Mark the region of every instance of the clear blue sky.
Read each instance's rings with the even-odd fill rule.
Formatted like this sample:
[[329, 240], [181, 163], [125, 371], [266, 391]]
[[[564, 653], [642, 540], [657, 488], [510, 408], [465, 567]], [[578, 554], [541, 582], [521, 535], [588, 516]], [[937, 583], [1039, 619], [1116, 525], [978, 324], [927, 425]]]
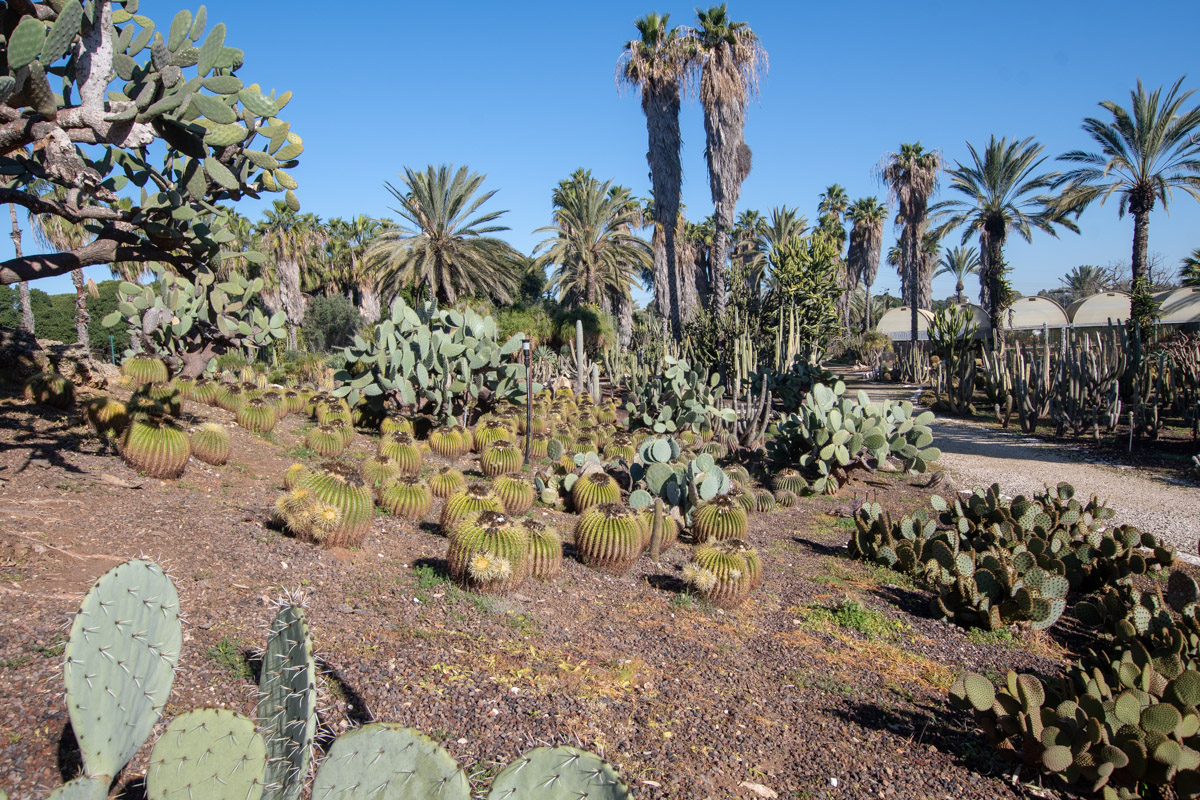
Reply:
[[[323, 216], [387, 215], [390, 197], [382, 186], [405, 167], [450, 161], [486, 173], [514, 246], [528, 253], [540, 238], [531, 232], [548, 221], [552, 186], [579, 166], [649, 197], [644, 118], [635, 94], [618, 92], [613, 71], [623, 43], [636, 34], [632, 21], [651, 10], [671, 13], [674, 24], [691, 24], [695, 6], [676, 2], [356, 2], [346, 14], [309, 0], [217, 0], [208, 3], [210, 22], [225, 21], [228, 44], [246, 49], [243, 80], [296, 93], [284, 114], [307, 148], [295, 174], [303, 209]], [[1038, 138], [1051, 156], [1090, 145], [1079, 124], [1106, 98], [1125, 104], [1138, 76], [1151, 87], [1169, 83], [1192, 70], [1185, 86], [1200, 89], [1200, 70], [1187, 37], [1200, 27], [1200, 4], [1185, 2], [1011, 2], [1001, 6], [953, 2], [820, 4], [734, 0], [729, 14], [754, 26], [771, 57], [760, 100], [749, 109], [746, 138], [754, 153], [753, 169], [742, 190], [740, 209], [792, 204], [814, 219], [818, 193], [836, 181], [852, 196], [885, 195], [872, 170], [886, 153], [911, 140], [941, 150], [947, 162], [968, 158], [964, 141], [984, 143], [989, 135]], [[1111, 203], [1090, 209], [1081, 219], [1082, 235], [1036, 236], [1032, 245], [1013, 241], [1008, 250], [1015, 288], [1026, 294], [1057, 286], [1059, 277], [1078, 264], [1129, 260], [1133, 223]], [[1200, 204], [1178, 193], [1169, 216], [1158, 209], [1151, 218], [1150, 247], [1174, 270], [1189, 251], [1200, 246]], [[693, 100], [683, 111], [685, 200], [691, 220], [711, 214], [700, 109]], [[165, 26], [181, 6], [173, 0], [142, 0], [140, 11]], [[875, 290], [897, 292], [898, 279], [884, 264]], [[68, 277], [38, 282], [48, 292], [69, 291]], [[935, 297], [951, 294], [952, 282], [935, 281]], [[257, 218], [260, 204], [245, 204], [244, 212]], [[105, 268], [91, 269], [97, 280], [109, 276]], [[0, 256], [12, 253], [5, 235]], [[885, 248], [896, 234], [889, 224]]]

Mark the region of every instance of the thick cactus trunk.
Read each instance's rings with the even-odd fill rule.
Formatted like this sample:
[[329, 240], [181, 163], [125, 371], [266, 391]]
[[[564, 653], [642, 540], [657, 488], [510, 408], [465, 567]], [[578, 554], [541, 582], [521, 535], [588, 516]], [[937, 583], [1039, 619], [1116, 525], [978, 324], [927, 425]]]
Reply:
[[82, 269], [72, 270], [72, 281], [76, 290], [75, 306], [76, 310], [76, 343], [86, 347], [89, 343], [89, 329], [90, 315], [87, 308], [87, 291]]

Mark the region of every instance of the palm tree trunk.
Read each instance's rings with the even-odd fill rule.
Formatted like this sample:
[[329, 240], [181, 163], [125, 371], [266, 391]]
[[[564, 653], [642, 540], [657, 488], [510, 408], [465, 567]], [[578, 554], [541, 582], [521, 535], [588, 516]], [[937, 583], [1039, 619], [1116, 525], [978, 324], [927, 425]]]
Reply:
[[871, 292], [870, 294], [871, 284], [864, 281], [865, 301], [864, 323], [863, 332], [865, 333], [869, 332], [872, 326]]
[[[679, 84], [675, 81], [659, 85], [646, 86], [643, 95], [643, 108], [647, 121], [648, 143], [647, 160], [650, 168], [656, 227], [662, 227], [661, 254], [657, 234], [654, 255], [656, 290], [656, 302], [663, 317], [670, 320], [673, 337], [678, 341], [681, 335], [682, 319], [676, 240], [682, 182], [681, 148], [682, 144], [679, 119], [681, 101]], [[659, 301], [660, 290], [665, 301]]]
[[630, 346], [632, 341], [633, 327], [633, 306], [631, 298], [624, 296], [618, 296], [615, 300], [615, 315], [617, 320], [618, 340], [621, 350], [627, 350]]
[[76, 343], [85, 347], [89, 345], [89, 325], [90, 317], [87, 307], [87, 291], [82, 269], [75, 269], [71, 274], [76, 291]]
[[1131, 308], [1130, 325], [1133, 337], [1130, 374], [1137, 376], [1140, 370], [1143, 343], [1153, 321], [1153, 302], [1146, 270], [1148, 243], [1149, 215], [1153, 200], [1148, 203], [1137, 203], [1135, 199], [1131, 204], [1130, 210], [1134, 220], [1134, 233], [1131, 266]]
[[[745, 107], [740, 98], [722, 102], [717, 91], [704, 89], [702, 84], [701, 96], [704, 107], [704, 122], [706, 134], [706, 157], [714, 206], [714, 233], [709, 260], [709, 266], [712, 295], [710, 306], [718, 318], [723, 317], [726, 307], [725, 284], [725, 264], [728, 256], [729, 240], [741, 187], [751, 168], [751, 151], [744, 141]], [[725, 77], [731, 81], [741, 80], [740, 74], [730, 65], [733, 74]]]
[[381, 314], [381, 302], [378, 292], [375, 287], [368, 285], [359, 285], [358, 290], [358, 309], [361, 316], [366, 323], [371, 324], [379, 321]]
[[300, 265], [291, 259], [278, 261], [277, 267], [280, 285], [279, 290], [280, 298], [287, 320], [288, 331], [287, 340], [288, 349], [295, 350], [298, 345], [297, 329], [303, 323], [304, 309], [304, 300], [301, 288]]
[[660, 222], [656, 221], [653, 228], [652, 240], [653, 256], [654, 308], [657, 315], [673, 324], [671, 301], [670, 295], [673, 284], [668, 267], [666, 248], [666, 227]]
[[[20, 281], [19, 286], [19, 293], [21, 309], [21, 328], [31, 335], [34, 335], [34, 319], [32, 311], [29, 286], [27, 281]], [[11, 237], [13, 242], [15, 256], [18, 260], [23, 257], [22, 237], [15, 205], [9, 204], [12, 227]]]
[[963, 293], [964, 289], [964, 284], [960, 277], [956, 284], [956, 303], [962, 306], [965, 302], [965, 297]]

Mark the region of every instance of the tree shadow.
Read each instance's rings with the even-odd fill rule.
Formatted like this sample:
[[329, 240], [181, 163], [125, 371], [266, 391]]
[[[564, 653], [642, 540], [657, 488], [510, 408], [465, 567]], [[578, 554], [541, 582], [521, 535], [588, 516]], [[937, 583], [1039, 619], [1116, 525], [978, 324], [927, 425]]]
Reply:
[[417, 526], [421, 531], [433, 535], [442, 536], [442, 527], [439, 523], [430, 521], [420, 521]]
[[64, 453], [79, 451], [79, 436], [71, 432], [73, 424], [71, 413], [49, 409], [26, 407], [26, 411], [32, 415], [55, 424], [43, 430], [34, 429], [22, 424], [17, 415], [10, 413], [0, 414], [0, 431], [10, 431], [13, 435], [0, 437], [0, 453], [12, 450], [27, 450], [28, 454], [24, 462], [14, 470], [18, 473], [24, 472], [34, 461], [43, 462], [75, 474], [85, 474], [86, 470], [68, 462], [64, 457]]
[[845, 551], [845, 544], [839, 544], [833, 545], [816, 541], [802, 536], [793, 536], [791, 541], [803, 545], [819, 555], [837, 556]]
[[932, 618], [930, 607], [930, 594], [893, 585], [887, 585], [871, 590], [871, 594], [895, 606], [907, 614], [920, 618]]

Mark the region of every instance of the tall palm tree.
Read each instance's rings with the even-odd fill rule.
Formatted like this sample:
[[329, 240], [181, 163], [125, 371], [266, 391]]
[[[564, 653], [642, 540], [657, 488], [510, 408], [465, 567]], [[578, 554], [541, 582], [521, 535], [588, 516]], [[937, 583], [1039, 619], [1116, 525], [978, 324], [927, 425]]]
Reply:
[[700, 99], [703, 107], [706, 138], [706, 158], [714, 207], [714, 232], [712, 250], [709, 260], [712, 285], [713, 311], [722, 318], [726, 307], [725, 284], [725, 265], [728, 255], [730, 234], [741, 186], [751, 170], [751, 152], [744, 140], [745, 112], [749, 99], [757, 93], [759, 76], [765, 74], [768, 62], [766, 50], [747, 23], [728, 20], [726, 3], [698, 12], [698, 27], [692, 34], [700, 52]]
[[[786, 206], [779, 206], [772, 208], [760, 235], [759, 249], [761, 261], [766, 265], [782, 263], [785, 259], [785, 252], [790, 248], [797, 248], [809, 229], [807, 218], [795, 208]], [[768, 297], [778, 297], [778, 283], [772, 270], [767, 277], [768, 289]]]
[[494, 189], [475, 196], [486, 176], [472, 172], [464, 165], [452, 174], [453, 165], [430, 165], [423, 172], [404, 167], [403, 191], [389, 183], [384, 185], [401, 206], [394, 209], [402, 221], [378, 235], [368, 250], [368, 258], [377, 259], [382, 270], [381, 279], [386, 284], [423, 286], [429, 297], [453, 305], [461, 295], [486, 295], [499, 302], [510, 303], [518, 282], [515, 266], [521, 257], [508, 243], [490, 235], [509, 229], [496, 223], [505, 211], [480, 212], [480, 208], [496, 193]]
[[[19, 295], [21, 310], [21, 328], [30, 335], [34, 335], [34, 319], [32, 311], [29, 286], [27, 281], [19, 281]], [[20, 259], [23, 255], [22, 244], [22, 233], [19, 225], [16, 207], [13, 203], [9, 205], [12, 228], [11, 237], [13, 244], [16, 258]]]
[[655, 214], [654, 255], [653, 259], [655, 307], [660, 317], [670, 320], [673, 336], [680, 338], [682, 322], [679, 289], [679, 269], [676, 247], [682, 180], [681, 149], [682, 143], [679, 120], [682, 93], [695, 53], [694, 47], [678, 28], [669, 28], [669, 15], [652, 14], [635, 21], [640, 37], [627, 43], [618, 64], [618, 81], [639, 91], [647, 124], [648, 140], [647, 160], [649, 165]]
[[1059, 282], [1066, 291], [1071, 302], [1102, 292], [1109, 290], [1110, 286], [1110, 274], [1102, 268], [1092, 265], [1078, 265], [1068, 272]]
[[1003, 315], [1011, 301], [1004, 279], [1007, 270], [1003, 250], [1009, 232], [1014, 232], [1027, 242], [1032, 240], [1033, 230], [1038, 229], [1057, 237], [1056, 225], [1078, 233], [1078, 227], [1046, 192], [1061, 177], [1059, 172], [1039, 172], [1047, 157], [1041, 155], [1044, 148], [1030, 137], [1020, 141], [997, 138], [993, 134], [982, 154], [972, 145], [966, 143], [973, 163], [966, 165], [960, 162], [946, 172], [951, 178], [950, 187], [965, 197], [945, 201], [932, 208], [942, 222], [938, 230], [943, 234], [961, 227], [963, 245], [973, 234], [979, 237], [981, 282], [984, 288], [983, 296], [991, 327], [994, 347], [1000, 348], [1004, 337]]
[[1193, 250], [1191, 254], [1183, 259], [1181, 263], [1180, 280], [1182, 286], [1189, 287], [1200, 287], [1200, 248]]
[[[37, 215], [30, 213], [29, 218], [35, 238], [42, 246], [62, 253], [81, 247], [94, 237], [81, 224], [73, 223], [57, 215]], [[89, 332], [90, 315], [87, 308], [88, 285], [82, 269], [73, 269], [70, 274], [76, 291], [76, 344], [88, 347], [90, 339]], [[55, 186], [50, 192], [58, 199], [66, 199], [66, 190]]]
[[612, 180], [602, 184], [588, 172], [581, 170], [559, 184], [554, 193], [553, 223], [534, 232], [553, 234], [536, 245], [534, 267], [543, 269], [549, 265], [557, 266], [552, 279], [561, 302], [571, 305], [603, 305], [606, 299], [629, 297], [635, 273], [652, 262], [651, 246], [631, 232], [637, 226], [640, 211], [626, 188], [612, 185]]
[[845, 211], [852, 224], [847, 255], [847, 268], [863, 286], [865, 295], [863, 306], [865, 314], [863, 331], [869, 330], [872, 324], [870, 290], [877, 276], [881, 258], [883, 231], [887, 213], [886, 207], [875, 197], [859, 198]]
[[933, 261], [923, 247], [928, 221], [928, 200], [936, 190], [942, 160], [938, 151], [927, 151], [919, 143], [903, 143], [899, 152], [886, 155], [881, 174], [890, 194], [898, 203], [896, 223], [902, 225], [899, 240], [901, 271], [907, 278], [907, 295], [905, 299], [911, 310], [911, 339], [914, 365], [917, 351], [918, 321], [918, 309], [930, 307], [932, 291], [931, 285]]
[[333, 273], [337, 275], [341, 286], [351, 297], [364, 321], [374, 323], [380, 319], [381, 306], [377, 265], [366, 257], [371, 242], [386, 228], [385, 223], [365, 215], [359, 215], [349, 220], [338, 218], [331, 219], [329, 223], [329, 239], [326, 245], [326, 251]]
[[298, 344], [297, 328], [302, 324], [306, 308], [302, 276], [312, 271], [322, 258], [320, 251], [326, 234], [315, 216], [298, 214], [282, 201], [275, 201], [272, 208], [265, 211], [262, 219], [254, 229], [264, 252], [273, 259], [279, 302], [287, 318], [288, 333], [287, 342], [289, 349], [296, 349]]
[[690, 321], [702, 305], [710, 302], [712, 289], [709, 279], [714, 225], [711, 215], [699, 223], [682, 222], [682, 235], [677, 237], [680, 244], [679, 261], [679, 291], [682, 319], [685, 324]]
[[756, 299], [760, 297], [763, 278], [765, 277], [766, 259], [762, 256], [761, 237], [766, 227], [766, 220], [759, 211], [752, 209], [741, 211], [738, 216], [733, 232], [732, 260], [740, 267], [745, 279], [743, 287], [750, 297]]
[[980, 264], [979, 251], [973, 247], [954, 247], [945, 249], [933, 277], [937, 278], [943, 275], [953, 275], [956, 281], [955, 296], [956, 302], [961, 305], [967, 302], [964, 293], [965, 281], [968, 276], [980, 274]]
[[1180, 189], [1200, 202], [1200, 108], [1183, 109], [1193, 91], [1180, 92], [1182, 77], [1162, 96], [1162, 88], [1147, 93], [1140, 79], [1130, 95], [1131, 106], [1128, 110], [1107, 99], [1099, 104], [1111, 117], [1107, 119], [1085, 118], [1083, 128], [1099, 147], [1096, 151], [1074, 150], [1059, 156], [1060, 160], [1081, 165], [1064, 173], [1058, 181], [1065, 187], [1059, 202], [1060, 207], [1078, 212], [1097, 199], [1103, 203], [1114, 194], [1119, 195], [1118, 213], [1121, 218], [1128, 211], [1135, 223], [1132, 250], [1131, 322], [1139, 336], [1135, 339], [1134, 369], [1141, 357], [1137, 345], [1144, 327], [1152, 321], [1154, 310], [1147, 273], [1148, 231], [1150, 214], [1158, 201], [1166, 211], [1174, 189]]
[[835, 183], [826, 188], [820, 195], [818, 209], [820, 217], [820, 228], [836, 245], [835, 262], [840, 269], [843, 292], [837, 300], [839, 315], [846, 330], [850, 329], [850, 298], [857, 285], [858, 276], [850, 271], [842, 255], [842, 249], [845, 244], [847, 236], [844, 225], [844, 217], [849, 205], [849, 199], [843, 187]]

